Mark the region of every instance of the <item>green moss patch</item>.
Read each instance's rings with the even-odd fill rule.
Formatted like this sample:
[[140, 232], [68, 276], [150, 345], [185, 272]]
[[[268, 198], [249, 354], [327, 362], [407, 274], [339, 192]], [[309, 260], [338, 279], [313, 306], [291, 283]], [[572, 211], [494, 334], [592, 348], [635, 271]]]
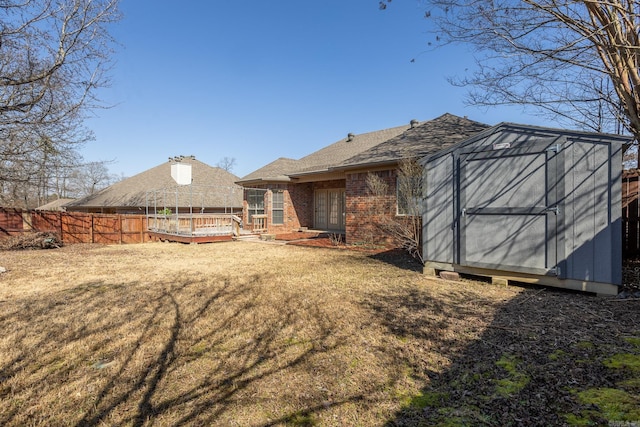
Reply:
[[557, 349], [549, 355], [549, 360], [553, 361], [557, 361], [563, 357], [567, 355], [566, 351], [559, 349]]
[[640, 348], [640, 337], [625, 337], [624, 340], [634, 346]]
[[627, 353], [619, 353], [621, 354], [616, 354], [603, 362], [605, 366], [614, 369], [627, 369], [635, 373], [640, 373], [640, 355]]
[[[640, 401], [639, 396], [636, 396], [619, 389], [607, 388], [594, 388], [578, 393], [578, 398], [581, 403], [588, 405], [595, 405], [600, 411], [601, 416], [608, 421], [636, 421], [640, 420]], [[585, 411], [586, 416], [593, 411]]]
[[447, 393], [435, 392], [421, 392], [416, 395], [412, 397], [408, 403], [408, 407], [419, 409], [423, 409], [427, 407], [436, 407], [440, 406], [441, 402], [445, 400], [449, 397]]
[[594, 348], [594, 344], [592, 342], [588, 341], [580, 341], [575, 344], [575, 347], [579, 349], [590, 349]]
[[285, 423], [289, 426], [293, 426], [310, 427], [318, 425], [317, 420], [311, 414], [304, 412], [297, 412], [292, 414], [285, 419]]
[[530, 378], [526, 375], [518, 370], [518, 364], [522, 361], [514, 355], [503, 355], [496, 363], [497, 366], [503, 369], [508, 373], [508, 377], [496, 381], [497, 386], [496, 391], [500, 396], [506, 397], [519, 392], [530, 382]]

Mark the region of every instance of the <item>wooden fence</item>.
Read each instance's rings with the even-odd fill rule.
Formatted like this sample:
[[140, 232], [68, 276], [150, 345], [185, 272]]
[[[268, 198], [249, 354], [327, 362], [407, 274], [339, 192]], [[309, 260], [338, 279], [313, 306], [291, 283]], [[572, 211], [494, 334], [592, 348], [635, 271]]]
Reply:
[[639, 183], [640, 171], [635, 170], [633, 171], [624, 171], [622, 181], [622, 212], [623, 244], [623, 258], [627, 259], [640, 257], [640, 210], [639, 201], [640, 191]]
[[62, 212], [27, 210], [0, 207], [0, 236], [10, 236], [32, 231], [51, 232], [56, 233], [65, 244], [84, 243], [118, 244], [131, 243], [143, 243], [152, 240], [147, 231], [147, 220], [146, 215], [99, 214], [72, 212]]

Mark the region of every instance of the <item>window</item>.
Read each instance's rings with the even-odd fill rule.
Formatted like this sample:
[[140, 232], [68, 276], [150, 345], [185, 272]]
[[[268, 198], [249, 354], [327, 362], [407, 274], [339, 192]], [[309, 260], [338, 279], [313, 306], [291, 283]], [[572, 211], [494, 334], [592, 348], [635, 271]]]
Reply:
[[281, 191], [273, 191], [272, 196], [272, 224], [284, 224], [284, 192], [280, 190]]
[[252, 216], [257, 215], [264, 214], [264, 190], [247, 190], [248, 217], [249, 223], [252, 223]]

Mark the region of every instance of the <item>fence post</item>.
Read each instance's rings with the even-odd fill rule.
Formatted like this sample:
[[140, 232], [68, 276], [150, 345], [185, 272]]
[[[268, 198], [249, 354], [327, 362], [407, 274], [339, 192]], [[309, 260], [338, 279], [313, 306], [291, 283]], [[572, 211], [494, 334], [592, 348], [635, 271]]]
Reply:
[[90, 215], [90, 243], [94, 243], [94, 215], [92, 212]]
[[58, 220], [60, 232], [59, 234], [61, 242], [64, 244], [65, 243], [63, 231], [64, 231], [63, 226], [63, 212], [59, 211], [57, 217], [58, 215]]
[[27, 210], [21, 210], [23, 222], [23, 232], [26, 231], [34, 231], [33, 228], [33, 222], [31, 214], [31, 212]]

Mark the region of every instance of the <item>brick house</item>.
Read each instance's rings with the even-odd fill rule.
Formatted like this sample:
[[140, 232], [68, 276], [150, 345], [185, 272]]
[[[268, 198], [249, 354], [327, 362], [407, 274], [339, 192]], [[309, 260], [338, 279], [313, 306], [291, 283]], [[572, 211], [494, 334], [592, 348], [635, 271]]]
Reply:
[[[489, 127], [490, 126], [448, 113], [429, 121], [421, 122], [413, 120], [407, 125], [357, 135], [353, 134], [298, 160], [287, 158], [280, 158], [242, 178], [237, 183], [244, 187], [243, 210], [245, 228], [273, 234], [286, 233], [306, 228], [344, 234], [348, 243], [370, 242], [374, 231], [372, 214], [376, 205], [383, 205], [386, 215], [403, 215], [402, 210], [397, 207], [396, 187], [398, 162], [403, 159], [420, 158], [453, 145]], [[377, 174], [387, 185], [388, 195], [373, 197], [367, 189], [367, 176], [371, 173]], [[384, 240], [384, 236], [375, 236], [377, 241]]]

